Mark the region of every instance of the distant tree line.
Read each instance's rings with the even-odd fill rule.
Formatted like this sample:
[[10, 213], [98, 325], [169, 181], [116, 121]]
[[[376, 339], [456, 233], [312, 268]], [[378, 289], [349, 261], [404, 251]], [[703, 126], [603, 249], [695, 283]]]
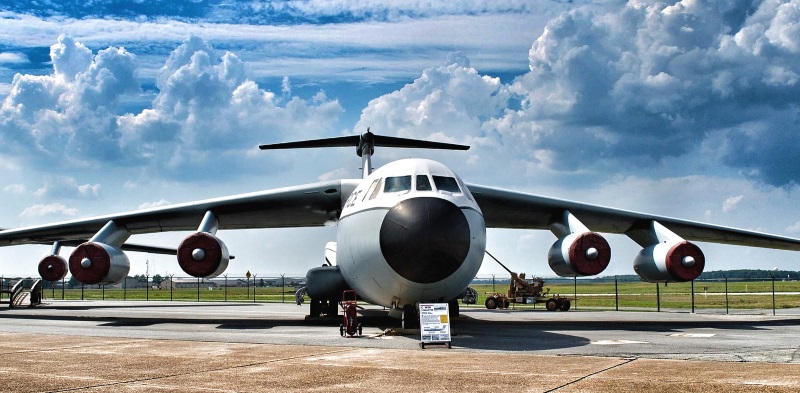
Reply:
[[[728, 280], [770, 280], [773, 275], [776, 280], [800, 280], [800, 271], [774, 270], [739, 269], [735, 270], [703, 272], [697, 280], [724, 280], [726, 276]], [[598, 282], [612, 282], [616, 279], [619, 282], [638, 282], [642, 279], [634, 273], [629, 275], [605, 276], [598, 276], [589, 279]], [[559, 283], [572, 282], [574, 278], [568, 277], [543, 277], [547, 283]], [[508, 284], [510, 281], [510, 276], [505, 274], [496, 274], [494, 281], [495, 284]], [[483, 277], [473, 281], [473, 283], [488, 284], [492, 284], [493, 279]]]

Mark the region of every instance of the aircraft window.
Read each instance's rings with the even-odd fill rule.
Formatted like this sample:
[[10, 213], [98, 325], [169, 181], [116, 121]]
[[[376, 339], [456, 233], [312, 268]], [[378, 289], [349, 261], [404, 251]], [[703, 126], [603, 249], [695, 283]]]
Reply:
[[370, 187], [365, 194], [364, 196], [365, 200], [366, 198], [373, 199], [377, 196], [379, 189], [378, 185], [379, 185], [381, 179], [377, 179], [373, 181], [373, 182], [370, 186]]
[[416, 190], [421, 191], [429, 191], [433, 189], [429, 179], [426, 175], [417, 175], [416, 178]]
[[409, 191], [411, 188], [411, 176], [399, 176], [397, 177], [387, 177], [385, 181], [384, 188], [384, 192], [394, 192]]
[[439, 191], [456, 192], [461, 192], [461, 191], [455, 178], [452, 177], [438, 176], [433, 175], [433, 180], [436, 186]]

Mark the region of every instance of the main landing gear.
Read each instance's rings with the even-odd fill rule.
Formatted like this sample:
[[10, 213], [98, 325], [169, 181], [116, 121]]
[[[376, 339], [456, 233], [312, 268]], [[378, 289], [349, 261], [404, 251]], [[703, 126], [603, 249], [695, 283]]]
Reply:
[[419, 329], [419, 316], [418, 309], [414, 304], [403, 306], [402, 325], [402, 329]]
[[338, 317], [338, 301], [333, 299], [311, 299], [309, 303], [310, 303], [310, 307], [309, 318], [317, 318]]

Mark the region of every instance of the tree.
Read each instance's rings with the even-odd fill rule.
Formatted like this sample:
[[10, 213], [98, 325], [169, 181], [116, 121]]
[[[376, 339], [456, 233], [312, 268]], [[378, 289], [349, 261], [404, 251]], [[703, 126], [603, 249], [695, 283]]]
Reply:
[[159, 274], [154, 274], [151, 279], [153, 284], [154, 285], [158, 285], [164, 280], [162, 276]]
[[77, 280], [74, 276], [71, 276], [67, 283], [67, 287], [70, 288], [81, 286], [81, 282]]

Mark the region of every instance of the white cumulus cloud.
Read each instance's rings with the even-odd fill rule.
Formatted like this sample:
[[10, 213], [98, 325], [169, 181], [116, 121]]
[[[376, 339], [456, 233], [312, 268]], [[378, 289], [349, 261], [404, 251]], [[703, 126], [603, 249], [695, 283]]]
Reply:
[[735, 209], [738, 204], [743, 200], [744, 196], [745, 195], [740, 195], [736, 196], [733, 196], [726, 199], [723, 203], [722, 208], [723, 212], [729, 212]]
[[38, 189], [34, 192], [34, 196], [41, 198], [76, 199], [94, 199], [100, 196], [100, 192], [101, 188], [100, 184], [79, 184], [76, 179], [68, 176], [50, 176], [46, 181], [44, 186]]
[[172, 204], [170, 202], [164, 199], [160, 199], [159, 201], [153, 202], [148, 202], [140, 204], [137, 209], [140, 210], [148, 209], [165, 206]]
[[[232, 52], [220, 54], [200, 38], [192, 37], [174, 50], [157, 77], [158, 92], [150, 107], [135, 113], [123, 113], [119, 103], [127, 96], [134, 96], [140, 92], [137, 57], [123, 48], [109, 47], [94, 54], [81, 43], [63, 34], [52, 47], [50, 53], [54, 69], [50, 75], [17, 75], [7, 96], [0, 107], [0, 152], [25, 159], [30, 164], [44, 170], [57, 164], [63, 168], [104, 167], [142, 167], [160, 176], [184, 179], [213, 175], [238, 175], [254, 170], [239, 159], [258, 141], [266, 142], [287, 135], [329, 130], [344, 110], [337, 100], [318, 94], [307, 100], [294, 96], [281, 99], [248, 79], [245, 64]], [[219, 160], [230, 160], [231, 166], [219, 165]], [[97, 190], [86, 189], [81, 192], [92, 194]]]
[[12, 184], [5, 187], [4, 186], [4, 191], [15, 194], [21, 194], [25, 192], [26, 188], [24, 184]]
[[60, 203], [54, 203], [50, 204], [39, 204], [31, 206], [25, 209], [20, 213], [20, 217], [25, 218], [52, 217], [55, 216], [74, 216], [78, 213], [77, 209], [67, 207]]

